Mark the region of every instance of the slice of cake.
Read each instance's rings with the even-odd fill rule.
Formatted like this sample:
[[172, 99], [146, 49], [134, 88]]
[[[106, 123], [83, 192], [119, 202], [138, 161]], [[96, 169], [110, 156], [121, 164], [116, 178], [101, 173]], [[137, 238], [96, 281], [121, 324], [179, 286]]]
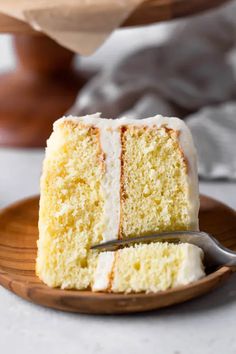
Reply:
[[185, 243], [181, 244], [159, 243], [153, 243], [149, 244], [140, 244], [127, 248], [121, 249], [115, 252], [101, 252], [98, 259], [98, 264], [94, 275], [94, 279], [92, 289], [94, 291], [131, 292], [155, 292], [181, 285], [185, 285], [199, 279], [204, 276], [204, 270], [202, 262], [203, 258], [203, 251], [198, 247], [194, 245]]
[[[103, 254], [100, 254], [98, 264], [98, 253], [90, 250], [90, 245], [110, 240], [148, 234], [160, 231], [177, 230], [198, 230], [198, 213], [199, 205], [197, 175], [195, 152], [190, 132], [182, 120], [175, 118], [166, 118], [158, 116], [141, 120], [119, 119], [120, 120], [103, 119], [97, 114], [92, 116], [63, 118], [54, 123], [54, 130], [48, 142], [41, 181], [37, 274], [48, 286], [77, 289], [96, 288], [96, 275], [101, 266]], [[175, 248], [171, 245], [147, 245], [147, 247], [136, 248], [146, 257], [150, 251], [150, 257], [162, 263], [166, 248], [175, 257]], [[113, 269], [122, 268], [122, 260], [127, 252], [138, 253], [135, 248], [119, 251], [121, 263], [114, 262]], [[147, 291], [151, 289], [149, 280], [142, 286], [132, 287], [128, 280], [125, 291], [141, 289]], [[118, 275], [111, 289], [116, 292], [123, 281]], [[159, 277], [159, 272], [152, 269], [152, 273]], [[169, 287], [175, 284], [174, 280], [170, 283], [166, 281]], [[107, 275], [111, 266], [107, 264]], [[159, 279], [153, 280], [153, 284], [157, 284]], [[180, 268], [182, 262], [177, 262]], [[151, 288], [160, 288], [156, 285]]]

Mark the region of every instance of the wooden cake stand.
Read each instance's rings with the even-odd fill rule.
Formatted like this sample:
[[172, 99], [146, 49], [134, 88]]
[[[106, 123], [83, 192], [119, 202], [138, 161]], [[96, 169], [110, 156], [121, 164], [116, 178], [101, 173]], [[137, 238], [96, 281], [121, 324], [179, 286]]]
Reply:
[[[73, 103], [79, 90], [89, 77], [73, 69], [73, 59], [75, 54], [57, 44], [52, 40], [39, 34], [26, 24], [11, 17], [0, 14], [0, 33], [11, 33], [15, 34], [13, 42], [18, 61], [17, 71], [1, 75], [0, 80], [0, 146], [35, 147], [44, 146], [52, 128], [52, 124], [58, 117], [62, 116]], [[144, 25], [194, 14], [218, 6], [228, 0], [146, 0], [127, 20], [122, 26], [133, 26]]]

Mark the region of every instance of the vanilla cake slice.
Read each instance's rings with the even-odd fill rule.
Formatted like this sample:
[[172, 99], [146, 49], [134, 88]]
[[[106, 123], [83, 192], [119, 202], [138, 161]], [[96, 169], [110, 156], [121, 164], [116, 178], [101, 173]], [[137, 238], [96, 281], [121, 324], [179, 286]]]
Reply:
[[204, 275], [202, 260], [202, 251], [196, 246], [185, 244], [176, 245], [165, 243], [154, 243], [146, 245], [137, 245], [114, 252], [103, 252], [91, 251], [90, 246], [101, 242], [119, 238], [125, 238], [171, 230], [197, 230], [199, 204], [196, 157], [191, 135], [184, 122], [176, 118], [167, 118], [160, 116], [140, 120], [122, 119], [102, 119], [99, 114], [82, 117], [64, 117], [54, 123], [54, 130], [48, 141], [41, 180], [41, 190], [39, 224], [38, 254], [36, 268], [38, 276], [48, 285], [52, 287], [83, 289], [90, 288], [95, 291], [130, 292], [163, 290], [199, 279]]

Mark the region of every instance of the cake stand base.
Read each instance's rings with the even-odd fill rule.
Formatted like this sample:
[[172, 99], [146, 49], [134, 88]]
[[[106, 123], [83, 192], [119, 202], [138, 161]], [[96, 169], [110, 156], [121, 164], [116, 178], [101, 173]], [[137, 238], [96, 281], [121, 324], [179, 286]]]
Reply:
[[23, 147], [38, 147], [45, 146], [46, 140], [50, 134], [53, 122], [67, 111], [73, 103], [76, 97], [78, 92], [88, 79], [73, 69], [73, 62], [74, 54], [68, 50], [63, 48], [47, 37], [39, 36], [18, 35], [14, 39], [14, 47], [19, 59], [19, 64], [15, 72], [0, 75], [0, 146]]

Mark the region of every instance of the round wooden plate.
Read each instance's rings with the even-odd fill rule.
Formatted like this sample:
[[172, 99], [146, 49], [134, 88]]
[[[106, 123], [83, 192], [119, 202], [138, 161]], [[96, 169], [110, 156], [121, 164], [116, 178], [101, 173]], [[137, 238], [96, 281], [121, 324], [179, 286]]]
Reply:
[[[213, 8], [218, 6], [230, 0], [143, 0], [143, 2], [129, 17], [123, 24], [122, 26], [136, 26], [145, 25], [157, 22], [164, 21], [195, 14], [205, 10]], [[33, 34], [37, 35], [39, 33], [36, 31], [26, 23], [0, 13], [0, 32], [5, 33], [18, 33]]]
[[[43, 284], [35, 275], [36, 241], [38, 237], [37, 220], [38, 222], [38, 210], [39, 196], [17, 202], [0, 212], [0, 283], [6, 288], [25, 299], [41, 305], [66, 311], [96, 314], [112, 314], [138, 312], [157, 309], [189, 300], [205, 293], [211, 290], [217, 286], [231, 274], [231, 270], [227, 267], [223, 267], [199, 281], [189, 285], [154, 294], [117, 294], [95, 293], [88, 291], [79, 291], [52, 289]], [[236, 215], [235, 211], [221, 203], [208, 197], [201, 196], [200, 221], [200, 229], [212, 233], [224, 245], [236, 251]]]

